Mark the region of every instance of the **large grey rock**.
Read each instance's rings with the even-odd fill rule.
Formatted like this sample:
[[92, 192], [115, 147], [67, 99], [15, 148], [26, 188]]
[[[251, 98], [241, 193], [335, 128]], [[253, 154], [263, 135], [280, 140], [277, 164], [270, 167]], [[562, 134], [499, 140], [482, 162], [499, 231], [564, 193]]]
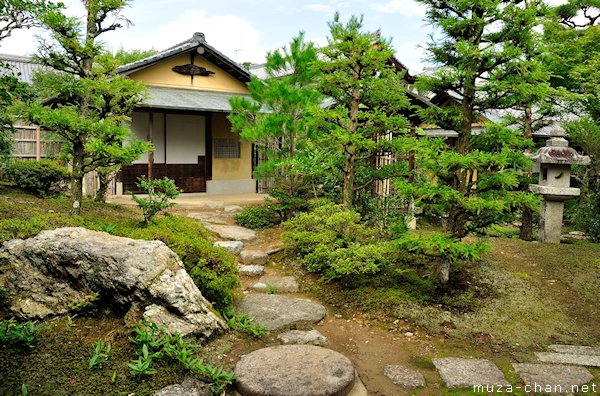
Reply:
[[154, 393], [154, 396], [212, 396], [210, 386], [202, 382], [197, 381], [193, 379], [187, 379], [181, 384], [171, 385], [164, 388]]
[[237, 378], [237, 389], [244, 396], [310, 396], [347, 395], [352, 389], [355, 378], [355, 370], [351, 361], [337, 352], [327, 349], [313, 346], [301, 345], [287, 345], [260, 349], [244, 356], [238, 362], [234, 370]]
[[532, 392], [551, 394], [570, 394], [578, 392], [582, 386], [592, 381], [594, 376], [586, 369], [582, 367], [566, 365], [542, 364], [526, 364], [512, 363], [516, 372], [523, 380], [525, 384], [531, 387]]
[[600, 367], [600, 355], [580, 355], [559, 353], [537, 352], [536, 351], [535, 355], [539, 361], [544, 363], [567, 364], [585, 366], [589, 366]]
[[269, 291], [269, 288], [271, 288], [277, 293], [285, 293], [296, 292], [300, 289], [296, 280], [293, 276], [263, 276], [251, 288], [252, 290], [261, 291]]
[[213, 244], [216, 246], [224, 248], [236, 255], [240, 253], [244, 247], [244, 243], [240, 241], [218, 241]]
[[486, 386], [486, 385], [495, 386], [501, 385], [504, 386], [509, 385], [503, 374], [493, 362], [485, 359], [442, 358], [433, 358], [433, 363], [437, 369], [447, 388], [465, 388], [479, 385]]
[[259, 276], [263, 274], [265, 269], [264, 266], [260, 265], [239, 265], [238, 269], [238, 273], [241, 275], [248, 276]]
[[268, 254], [260, 250], [241, 250], [239, 257], [240, 261], [244, 264], [251, 265], [265, 265], [268, 260]]
[[221, 238], [231, 240], [237, 240], [245, 242], [253, 242], [257, 239], [257, 235], [255, 231], [243, 227], [237, 226], [226, 225], [210, 224], [204, 224], [205, 228], [210, 231], [220, 236]]
[[0, 283], [8, 290], [7, 303], [12, 313], [24, 319], [41, 319], [47, 316], [67, 313], [79, 301], [83, 301], [97, 292], [101, 300], [113, 307], [125, 311], [132, 308], [143, 312], [150, 305], [149, 312], [168, 312], [170, 320], [177, 322], [177, 326], [186, 329], [186, 335], [208, 337], [221, 333], [227, 326], [213, 311], [211, 305], [202, 295], [186, 271], [176, 254], [161, 241], [145, 241], [113, 236], [106, 233], [79, 228], [62, 228], [50, 231], [44, 231], [34, 238], [6, 242], [0, 250], [0, 267], [4, 268], [4, 279]]
[[426, 385], [423, 375], [416, 371], [401, 365], [387, 365], [384, 369], [384, 375], [390, 379], [394, 384], [407, 388], [411, 388], [412, 389], [425, 387]]
[[575, 345], [558, 345], [549, 345], [548, 348], [553, 351], [559, 353], [567, 354], [584, 355], [600, 356], [600, 347], [581, 346]]
[[253, 318], [259, 323], [267, 327], [268, 331], [288, 327], [300, 323], [315, 323], [321, 320], [325, 317], [326, 312], [325, 308], [321, 305], [312, 301], [288, 296], [264, 294], [249, 294], [240, 301], [237, 305], [239, 310], [247, 314]]
[[327, 338], [320, 333], [316, 330], [307, 331], [295, 330], [291, 330], [276, 336], [284, 344], [304, 345], [325, 346], [327, 343]]

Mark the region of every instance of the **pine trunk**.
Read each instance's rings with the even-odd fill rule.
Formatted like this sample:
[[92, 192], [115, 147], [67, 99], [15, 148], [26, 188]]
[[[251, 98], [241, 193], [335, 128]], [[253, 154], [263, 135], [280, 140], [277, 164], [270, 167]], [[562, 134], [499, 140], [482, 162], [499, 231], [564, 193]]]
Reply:
[[[521, 223], [520, 230], [520, 239], [526, 241], [531, 241], [533, 237], [533, 211], [529, 208], [524, 206], [522, 209]], [[533, 112], [531, 108], [526, 108], [524, 111], [524, 137], [531, 140], [533, 135]], [[528, 178], [531, 178], [532, 174], [531, 169], [528, 173]], [[530, 150], [526, 150], [527, 154]]]

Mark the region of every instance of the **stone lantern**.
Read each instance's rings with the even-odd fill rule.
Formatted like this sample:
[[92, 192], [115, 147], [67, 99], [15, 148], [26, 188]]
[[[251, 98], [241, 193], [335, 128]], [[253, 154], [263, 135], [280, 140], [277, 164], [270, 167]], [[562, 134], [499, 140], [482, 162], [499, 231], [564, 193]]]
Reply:
[[539, 225], [538, 238], [539, 242], [560, 243], [562, 223], [563, 219], [564, 201], [580, 195], [580, 189], [571, 187], [570, 183], [571, 165], [587, 165], [591, 162], [589, 157], [578, 154], [574, 149], [570, 147], [563, 130], [555, 127], [550, 134], [550, 138], [546, 141], [546, 145], [530, 157], [536, 162], [535, 171], [539, 172], [539, 184], [529, 185], [530, 191], [536, 192], [542, 195], [544, 199], [542, 203]]

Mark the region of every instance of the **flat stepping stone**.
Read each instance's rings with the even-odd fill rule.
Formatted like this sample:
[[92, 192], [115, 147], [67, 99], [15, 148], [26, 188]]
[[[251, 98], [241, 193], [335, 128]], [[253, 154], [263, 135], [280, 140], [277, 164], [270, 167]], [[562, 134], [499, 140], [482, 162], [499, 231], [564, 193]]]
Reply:
[[218, 215], [203, 213], [190, 213], [187, 217], [197, 220], [198, 220], [204, 223], [225, 224], [227, 224], [227, 220], [220, 215]]
[[238, 226], [227, 225], [211, 224], [210, 223], [203, 225], [207, 230], [216, 234], [223, 239], [240, 241], [247, 242], [254, 242], [257, 238], [256, 232], [247, 228], [242, 227]]
[[418, 388], [422, 388], [426, 386], [425, 380], [422, 374], [416, 371], [401, 365], [387, 365], [384, 369], [384, 375], [390, 379], [394, 384], [402, 387], [414, 389]]
[[434, 358], [432, 361], [441, 376], [447, 388], [465, 388], [479, 385], [486, 386], [496, 386], [500, 385], [505, 386], [509, 385], [503, 374], [495, 364], [489, 360], [485, 359], [444, 358]]
[[568, 394], [579, 392], [582, 386], [589, 383], [593, 380], [593, 376], [586, 368], [577, 366], [548, 364], [528, 364], [512, 363], [516, 372], [521, 378], [525, 384], [531, 386], [531, 392], [553, 394]]
[[160, 390], [153, 394], [153, 396], [211, 396], [212, 392], [210, 386], [210, 385], [198, 381], [193, 379], [187, 379], [181, 384], [171, 385], [164, 388]]
[[265, 265], [268, 260], [268, 254], [260, 250], [242, 250], [239, 257], [240, 261], [244, 264], [251, 265]]
[[251, 289], [256, 291], [267, 292], [271, 289], [278, 293], [285, 293], [296, 292], [300, 289], [296, 280], [293, 276], [264, 276], [259, 279], [259, 281], [252, 286]]
[[264, 266], [260, 265], [239, 265], [238, 269], [238, 273], [241, 275], [246, 276], [261, 276], [264, 272]]
[[573, 345], [559, 345], [558, 344], [547, 346], [551, 351], [559, 353], [581, 355], [596, 356], [600, 356], [600, 347], [581, 346]]
[[244, 209], [240, 206], [236, 205], [225, 205], [224, 207], [224, 211], [226, 212], [230, 212], [235, 213], [240, 212]]
[[244, 356], [237, 363], [234, 370], [237, 378], [236, 382], [239, 393], [244, 396], [313, 396], [346, 395], [352, 390], [355, 379], [355, 368], [351, 361], [346, 357], [337, 352], [324, 348], [306, 345], [284, 345], [260, 349]]
[[241, 241], [218, 241], [213, 244], [216, 246], [221, 247], [226, 249], [235, 255], [239, 254], [242, 250], [245, 244]]
[[600, 356], [594, 355], [578, 355], [561, 353], [541, 352], [536, 352], [535, 355], [539, 361], [545, 363], [564, 364], [568, 364], [582, 366], [587, 366], [600, 367]]
[[292, 330], [278, 335], [277, 337], [282, 343], [286, 345], [290, 344], [297, 345], [304, 345], [325, 346], [327, 343], [327, 338], [320, 333], [316, 330], [306, 331], [296, 330]]
[[300, 323], [314, 323], [318, 322], [324, 318], [326, 314], [326, 310], [324, 306], [309, 300], [282, 295], [262, 294], [249, 294], [242, 299], [237, 305], [239, 311], [247, 314], [257, 322], [265, 326], [269, 330], [274, 330], [291, 326]]
[[225, 205], [224, 202], [220, 201], [205, 201], [200, 204], [200, 207], [208, 209], [224, 209]]

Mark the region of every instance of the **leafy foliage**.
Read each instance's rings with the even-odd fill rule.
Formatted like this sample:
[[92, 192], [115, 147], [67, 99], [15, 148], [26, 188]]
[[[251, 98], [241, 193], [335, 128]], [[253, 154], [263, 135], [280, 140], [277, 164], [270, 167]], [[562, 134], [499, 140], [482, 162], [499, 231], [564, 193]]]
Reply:
[[261, 229], [266, 228], [274, 224], [274, 222], [276, 215], [275, 211], [268, 205], [264, 205], [257, 207], [246, 207], [239, 213], [234, 216], [236, 223], [244, 227], [255, 229]]
[[231, 329], [245, 333], [257, 338], [261, 337], [267, 333], [267, 328], [264, 326], [254, 321], [251, 317], [246, 314], [237, 314], [231, 307], [222, 311], [221, 313], [226, 322]]
[[26, 191], [42, 197], [59, 194], [65, 190], [67, 183], [70, 179], [71, 175], [67, 168], [58, 164], [54, 161], [44, 159], [39, 161], [27, 161], [19, 160], [10, 162], [7, 166], [3, 168], [5, 176], [19, 187]]
[[145, 193], [148, 197], [141, 198], [132, 193], [132, 198], [143, 211], [144, 221], [145, 223], [149, 223], [157, 213], [175, 205], [169, 200], [176, 198], [180, 193], [174, 181], [166, 177], [159, 179], [149, 179], [143, 176], [138, 178], [137, 187]]
[[132, 361], [128, 365], [131, 370], [132, 375], [151, 375], [157, 372], [152, 366], [153, 360], [170, 359], [182, 365], [200, 379], [211, 383], [211, 390], [218, 395], [224, 392], [235, 380], [235, 376], [232, 372], [225, 370], [221, 367], [215, 367], [205, 363], [200, 359], [193, 357], [198, 347], [194, 342], [187, 342], [178, 334], [171, 334], [155, 324], [141, 321], [133, 329], [133, 334], [130, 339], [138, 355], [138, 359]]
[[36, 322], [30, 321], [19, 323], [12, 319], [8, 319], [0, 322], [0, 345], [6, 345], [18, 349], [32, 349], [39, 340], [39, 331], [44, 328], [43, 324], [36, 324]]
[[392, 263], [396, 254], [396, 250], [392, 244], [385, 241], [381, 241], [376, 231], [369, 228], [360, 222], [361, 218], [358, 213], [345, 209], [338, 205], [330, 204], [318, 207], [309, 213], [302, 213], [298, 218], [287, 221], [284, 225], [285, 231], [282, 235], [282, 240], [288, 244], [299, 257], [303, 265], [308, 271], [323, 274], [325, 279], [330, 280], [350, 277], [354, 275], [376, 274], [382, 267]]
[[94, 349], [94, 351], [88, 363], [88, 368], [91, 369], [104, 363], [107, 362], [111, 349], [111, 342], [107, 342], [105, 347], [102, 339], [99, 339]]

